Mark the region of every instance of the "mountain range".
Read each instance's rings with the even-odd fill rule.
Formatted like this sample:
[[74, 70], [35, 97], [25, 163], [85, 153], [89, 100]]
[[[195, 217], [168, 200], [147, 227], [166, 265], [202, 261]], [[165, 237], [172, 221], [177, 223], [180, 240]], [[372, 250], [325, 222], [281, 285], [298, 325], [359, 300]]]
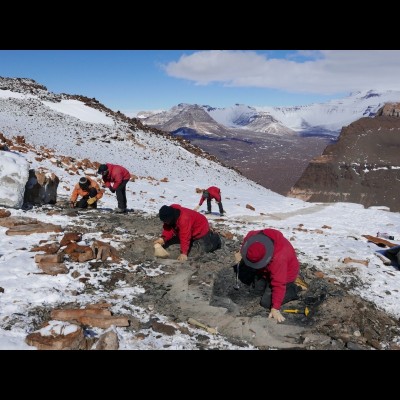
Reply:
[[[205, 118], [202, 113], [193, 114], [190, 122], [183, 118], [185, 113], [190, 113], [191, 109], [203, 109], [213, 120], [208, 119], [208, 124], [215, 123], [220, 131], [222, 126], [228, 129], [247, 129], [251, 131], [284, 135], [296, 133], [303, 136], [312, 135], [328, 135], [336, 138], [340, 132], [341, 128], [362, 117], [373, 117], [386, 102], [400, 102], [400, 91], [386, 91], [382, 92], [371, 90], [360, 92], [353, 92], [348, 96], [341, 99], [332, 100], [326, 103], [316, 103], [308, 105], [287, 107], [280, 107], [262, 106], [256, 107], [239, 104], [224, 108], [217, 108], [207, 105], [180, 104], [167, 111], [156, 112], [146, 111], [139, 112], [137, 115], [145, 124], [158, 127], [171, 132], [183, 127], [194, 128], [198, 117], [202, 116], [199, 122]], [[214, 133], [212, 129], [204, 130], [199, 128], [198, 133]]]
[[173, 107], [169, 110], [154, 113], [142, 111], [137, 114], [143, 124], [169, 132], [172, 136], [184, 138], [230, 166], [242, 172], [245, 176], [282, 195], [287, 195], [305, 170], [312, 159], [321, 155], [325, 148], [336, 141], [342, 127], [362, 117], [373, 117], [382, 106], [387, 102], [400, 100], [400, 92], [396, 91], [377, 92], [371, 91], [353, 93], [345, 98], [324, 103], [293, 107], [254, 107], [238, 104], [225, 108], [217, 108], [206, 105], [188, 104], [183, 103]]

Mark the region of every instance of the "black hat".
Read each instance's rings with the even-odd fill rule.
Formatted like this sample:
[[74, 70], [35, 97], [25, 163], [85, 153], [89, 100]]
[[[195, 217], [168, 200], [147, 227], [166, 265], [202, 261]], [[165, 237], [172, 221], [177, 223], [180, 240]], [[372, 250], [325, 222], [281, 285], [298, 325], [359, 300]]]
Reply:
[[106, 164], [101, 164], [98, 169], [97, 173], [103, 175], [107, 172], [108, 172], [108, 169]]
[[176, 220], [179, 216], [180, 214], [180, 210], [173, 208], [174, 207], [164, 205], [160, 208], [159, 213], [159, 219], [165, 223], [170, 224]]
[[80, 187], [85, 188], [87, 188], [89, 186], [89, 182], [87, 178], [85, 177], [81, 177], [79, 181], [79, 183]]

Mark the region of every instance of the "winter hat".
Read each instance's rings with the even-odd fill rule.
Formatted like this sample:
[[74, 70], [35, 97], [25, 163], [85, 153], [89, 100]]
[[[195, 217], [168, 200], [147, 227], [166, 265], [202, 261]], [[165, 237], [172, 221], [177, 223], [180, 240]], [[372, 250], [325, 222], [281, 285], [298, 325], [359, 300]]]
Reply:
[[87, 178], [85, 177], [81, 177], [79, 181], [79, 184], [82, 188], [87, 187], [88, 187], [89, 183]]
[[107, 165], [105, 164], [101, 164], [98, 169], [97, 174], [105, 175], [103, 174], [107, 171], [108, 171]]
[[261, 232], [257, 234], [250, 237], [243, 245], [240, 251], [244, 262], [246, 265], [255, 269], [260, 269], [266, 266], [270, 261], [272, 257], [274, 249], [273, 241], [267, 236]]
[[169, 224], [178, 218], [180, 214], [180, 211], [170, 206], [165, 205], [160, 208], [159, 213], [159, 219], [165, 223]]

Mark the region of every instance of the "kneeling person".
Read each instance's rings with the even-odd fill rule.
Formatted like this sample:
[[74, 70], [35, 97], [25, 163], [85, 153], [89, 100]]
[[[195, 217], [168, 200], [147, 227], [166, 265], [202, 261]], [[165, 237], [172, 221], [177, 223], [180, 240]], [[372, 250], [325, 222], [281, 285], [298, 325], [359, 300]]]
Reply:
[[180, 254], [178, 258], [179, 261], [186, 261], [191, 250], [194, 244], [199, 247], [201, 253], [206, 253], [213, 252], [221, 247], [221, 239], [217, 233], [210, 230], [209, 224], [207, 218], [198, 212], [181, 206], [177, 204], [173, 204], [170, 206], [163, 205], [159, 211], [159, 217], [163, 224], [163, 230], [160, 238], [154, 241], [155, 244], [161, 244], [165, 249], [173, 244], [180, 244]]
[[[103, 197], [103, 193], [100, 189], [99, 184], [94, 180], [87, 176], [85, 177], [81, 177], [79, 181], [75, 186], [71, 195], [70, 202], [72, 208], [76, 207], [79, 208], [97, 208], [97, 200]], [[80, 195], [81, 198], [78, 202], [77, 200]]]

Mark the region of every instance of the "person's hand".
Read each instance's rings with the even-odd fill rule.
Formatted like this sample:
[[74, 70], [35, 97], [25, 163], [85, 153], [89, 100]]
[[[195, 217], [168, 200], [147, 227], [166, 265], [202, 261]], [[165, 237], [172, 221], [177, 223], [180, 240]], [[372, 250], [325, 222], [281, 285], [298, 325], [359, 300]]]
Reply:
[[92, 197], [88, 199], [87, 202], [88, 205], [91, 205], [96, 202], [97, 198], [96, 200], [96, 197]]
[[242, 258], [240, 251], [236, 252], [235, 251], [234, 258], [235, 256], [235, 260], [238, 264], [241, 260]]
[[154, 242], [152, 243], [157, 244], [164, 245], [165, 242], [163, 238], [161, 238], [154, 240]]
[[110, 187], [110, 191], [113, 193], [115, 193], [116, 190]]
[[272, 308], [271, 307], [270, 313], [268, 318], [271, 318], [276, 319], [278, 323], [284, 322], [285, 320], [285, 319], [282, 315], [279, 310]]
[[70, 203], [70, 207], [73, 208], [75, 208], [75, 202], [71, 201]]
[[178, 258], [177, 259], [177, 260], [182, 262], [186, 261], [188, 257], [187, 256], [186, 254], [180, 254]]
[[197, 205], [192, 209], [196, 211], [201, 207], [198, 205]]

